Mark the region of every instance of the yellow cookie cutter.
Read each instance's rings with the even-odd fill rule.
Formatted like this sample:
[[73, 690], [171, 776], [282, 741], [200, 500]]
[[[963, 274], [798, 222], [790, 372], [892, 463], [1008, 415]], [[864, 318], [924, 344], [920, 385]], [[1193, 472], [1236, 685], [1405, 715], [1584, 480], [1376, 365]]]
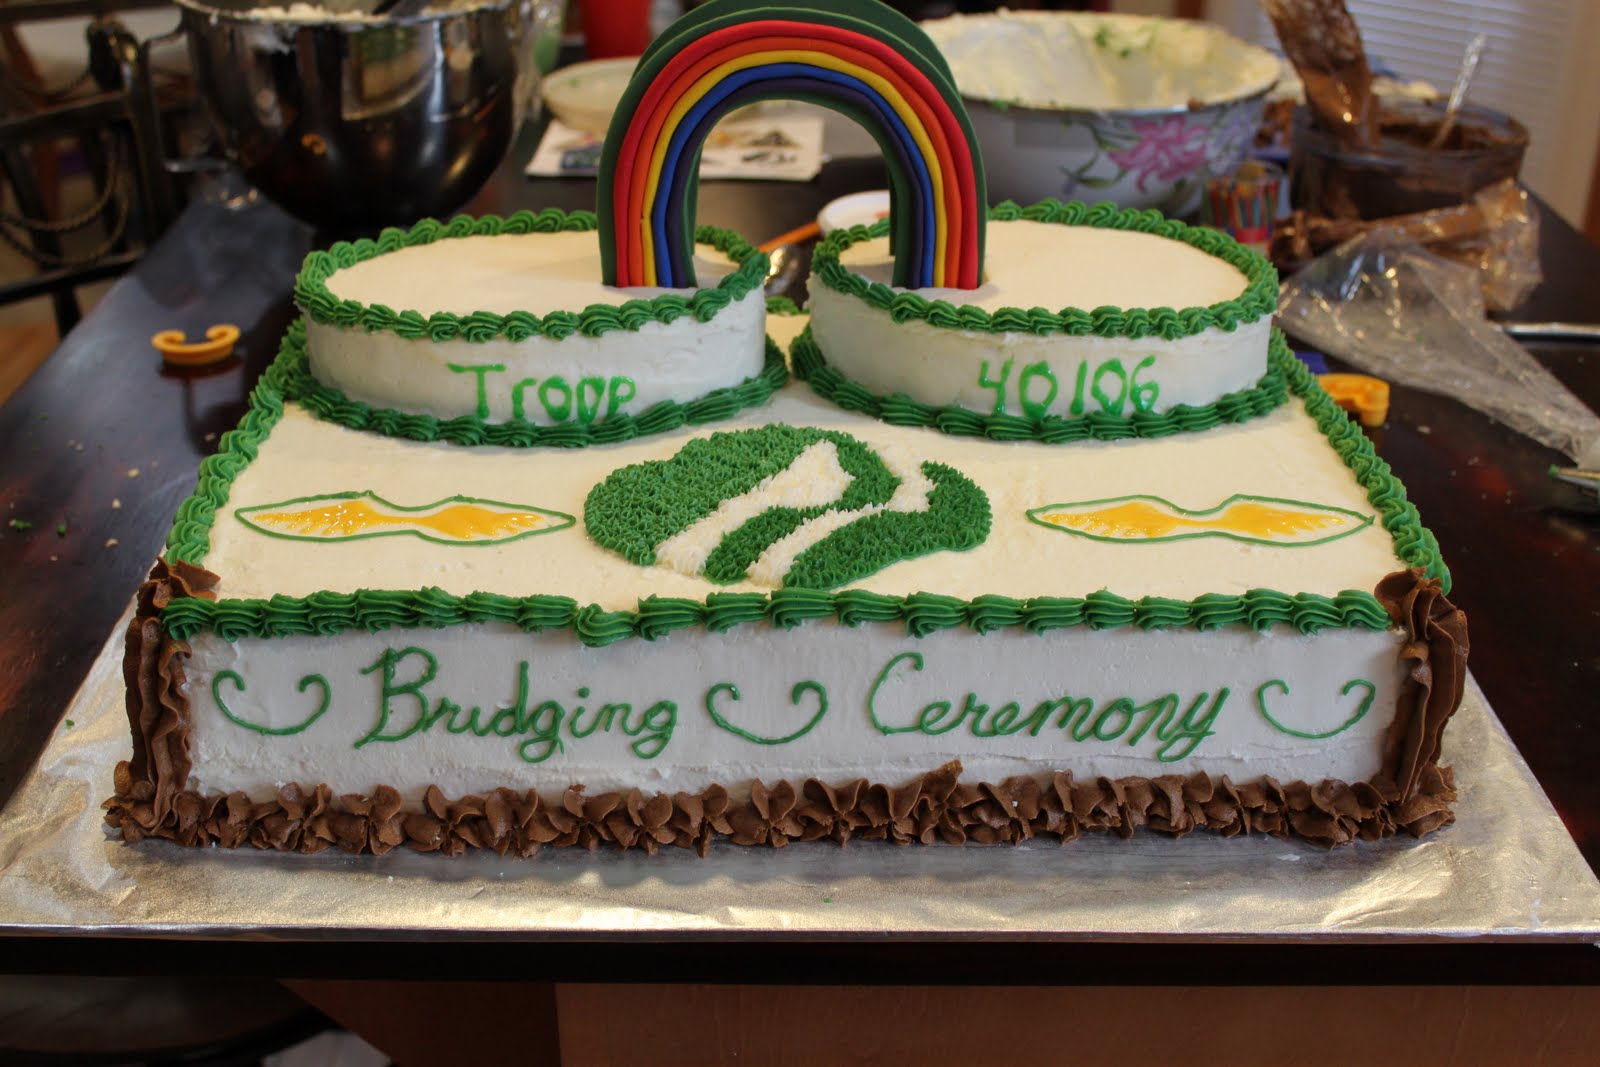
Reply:
[[155, 334], [150, 341], [161, 354], [165, 363], [174, 366], [204, 366], [220, 362], [230, 356], [242, 332], [237, 326], [230, 324], [217, 324], [206, 330], [207, 341], [189, 343], [183, 330], [168, 330]]
[[1390, 401], [1390, 386], [1386, 381], [1368, 375], [1349, 373], [1327, 373], [1318, 376], [1321, 386], [1342, 408], [1356, 415], [1362, 427], [1380, 427], [1387, 418]]

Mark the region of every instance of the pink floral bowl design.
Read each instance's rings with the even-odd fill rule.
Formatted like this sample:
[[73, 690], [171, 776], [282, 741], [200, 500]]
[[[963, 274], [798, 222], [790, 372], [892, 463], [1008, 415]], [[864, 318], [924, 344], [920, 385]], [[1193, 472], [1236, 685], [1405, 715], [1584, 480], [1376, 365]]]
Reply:
[[1209, 179], [1233, 173], [1250, 151], [1270, 86], [1245, 98], [1190, 108], [1149, 111], [1080, 111], [1009, 106], [970, 99], [966, 101], [975, 133], [983, 153], [989, 200], [1028, 203], [1047, 197], [1069, 200], [1109, 200], [1124, 208], [1153, 208], [1172, 216], [1192, 214]]

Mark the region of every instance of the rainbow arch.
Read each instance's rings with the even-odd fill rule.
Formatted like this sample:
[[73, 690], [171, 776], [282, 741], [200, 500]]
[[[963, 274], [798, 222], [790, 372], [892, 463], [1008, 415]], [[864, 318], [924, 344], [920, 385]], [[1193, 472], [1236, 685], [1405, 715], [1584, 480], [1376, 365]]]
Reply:
[[597, 208], [605, 283], [617, 286], [693, 287], [693, 228], [700, 152], [711, 129], [726, 112], [753, 101], [777, 98], [807, 100], [840, 112], [867, 128], [881, 148], [891, 178], [890, 228], [896, 286], [974, 289], [981, 283], [986, 203], [983, 168], [969, 120], [942, 55], [914, 22], [874, 0], [797, 0], [758, 6], [747, 0], [713, 0], [678, 20], [646, 50], [612, 120], [601, 157]]

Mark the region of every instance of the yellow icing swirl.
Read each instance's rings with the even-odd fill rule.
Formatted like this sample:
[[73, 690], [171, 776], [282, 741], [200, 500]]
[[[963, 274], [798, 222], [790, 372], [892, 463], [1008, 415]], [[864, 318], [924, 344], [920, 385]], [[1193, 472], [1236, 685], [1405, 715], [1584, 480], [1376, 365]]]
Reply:
[[1049, 512], [1039, 516], [1043, 521], [1099, 537], [1120, 540], [1147, 540], [1189, 533], [1209, 532], [1226, 533], [1265, 541], [1290, 542], [1309, 534], [1332, 530], [1350, 523], [1350, 516], [1336, 512], [1316, 512], [1249, 500], [1239, 500], [1213, 513], [1190, 514], [1152, 500], [1135, 499], [1092, 510], [1072, 512]]
[[252, 523], [286, 534], [332, 539], [353, 537], [393, 528], [424, 530], [458, 541], [467, 542], [501, 538], [535, 529], [547, 520], [537, 512], [497, 509], [473, 503], [453, 503], [431, 513], [388, 511], [360, 498], [327, 503], [295, 510], [256, 513], [251, 516]]

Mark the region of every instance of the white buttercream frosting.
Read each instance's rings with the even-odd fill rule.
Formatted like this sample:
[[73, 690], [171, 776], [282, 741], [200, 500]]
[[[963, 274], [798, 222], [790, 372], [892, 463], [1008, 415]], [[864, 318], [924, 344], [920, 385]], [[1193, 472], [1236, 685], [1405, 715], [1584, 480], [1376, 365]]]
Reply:
[[[688, 402], [761, 373], [764, 360], [764, 296], [756, 289], [703, 322], [690, 315], [590, 337], [577, 333], [558, 339], [535, 335], [524, 340], [441, 341], [306, 322], [310, 370], [319, 381], [365, 403], [446, 418], [479, 414], [497, 422], [519, 417], [539, 425], [641, 412], [662, 401]], [[335, 271], [326, 282], [337, 298], [430, 314], [579, 312], [594, 305], [615, 306], [668, 293], [691, 297], [693, 289], [619, 288], [603, 285], [598, 237], [592, 232], [457, 237], [396, 250]], [[703, 245], [695, 262], [700, 285], [712, 286], [733, 268], [725, 256]]]
[[921, 24], [948, 61], [958, 89], [965, 97], [1037, 107], [1085, 110], [1176, 109], [1245, 97], [1268, 89], [1278, 77], [1279, 65], [1273, 54], [1203, 22], [1113, 14], [1005, 11], [973, 16], [957, 15]]
[[[1240, 296], [1248, 280], [1238, 268], [1184, 242], [1142, 232], [1021, 220], [991, 220], [987, 225], [983, 284], [975, 290], [932, 288], [910, 290], [925, 298], [994, 311], [1004, 308], [1091, 309], [1102, 307], [1137, 308], [1205, 306]], [[840, 252], [841, 263], [869, 280], [891, 284], [894, 263], [887, 236], [858, 241]]]
[[[1225, 331], [1217, 327], [1175, 340], [960, 330], [937, 327], [916, 319], [897, 323], [888, 312], [833, 289], [813, 275], [810, 285], [812, 330], [825, 359], [840, 373], [876, 394], [902, 393], [932, 405], [954, 404], [981, 413], [1027, 414], [1030, 403], [1063, 418], [1106, 409], [1125, 416], [1140, 408], [1159, 413], [1181, 405], [1205, 405], [1228, 393], [1253, 386], [1266, 371], [1270, 316]], [[1208, 306], [1241, 296], [1248, 280], [1236, 267], [1180, 241], [1143, 233], [1019, 220], [989, 223], [985, 283], [976, 290], [920, 289], [917, 296], [992, 312], [1004, 309], [1188, 308]], [[890, 284], [893, 263], [886, 237], [851, 244], [840, 256], [841, 264], [871, 281]]]
[[[1043, 528], [1024, 517], [1034, 507], [1136, 494], [1160, 496], [1189, 511], [1209, 508], [1238, 493], [1303, 500], [1372, 515], [1365, 493], [1295, 399], [1263, 417], [1202, 432], [1155, 439], [1048, 446], [951, 436], [929, 429], [897, 427], [835, 408], [798, 382], [785, 387], [771, 403], [721, 423], [582, 450], [508, 449], [415, 442], [356, 432], [317, 419], [293, 403], [240, 477], [216, 519], [205, 565], [224, 576], [223, 594], [232, 597], [304, 596], [319, 590], [437, 586], [459, 595], [482, 589], [510, 595], [559, 594], [612, 609], [633, 608], [646, 595], [703, 597], [715, 589], [765, 591], [750, 581], [723, 586], [664, 567], [638, 567], [583, 534], [584, 502], [591, 488], [620, 466], [672, 457], [687, 439], [774, 422], [843, 430], [882, 453], [892, 450], [952, 466], [985, 490], [994, 514], [993, 528], [985, 543], [963, 553], [944, 552], [893, 564], [863, 584], [872, 590], [899, 596], [925, 590], [961, 596], [1081, 596], [1105, 588], [1130, 598], [1151, 595], [1189, 599], [1207, 592], [1238, 594], [1257, 587], [1332, 595], [1348, 588], [1370, 590], [1380, 576], [1401, 568], [1388, 533], [1376, 523], [1339, 540], [1300, 549], [1249, 544], [1211, 537], [1149, 545], [1110, 544]], [[411, 536], [312, 544], [263, 536], [234, 518], [235, 508], [366, 488], [400, 506], [412, 507], [458, 494], [578, 515], [580, 524], [557, 534], [449, 550]]]
[[[568, 630], [531, 634], [500, 624], [267, 639], [196, 635], [186, 671], [193, 715], [191, 787], [267, 797], [285, 782], [326, 782], [342, 794], [391, 784], [413, 801], [430, 784], [453, 796], [503, 785], [555, 791], [572, 784], [671, 791], [783, 778], [899, 782], [959, 758], [969, 782], [1066, 769], [1079, 776], [1223, 773], [1237, 780], [1364, 780], [1377, 771], [1402, 678], [1399, 632], [1227, 627], [1214, 631], [1068, 628], [1049, 632], [942, 630], [914, 639], [901, 622], [844, 626], [817, 620], [787, 631], [756, 621], [719, 634], [695, 629], [589, 649]], [[1333, 542], [1290, 548], [1208, 537], [1141, 545], [1096, 541], [1029, 522], [1028, 508], [1146, 493], [1198, 511], [1242, 492], [1373, 513], [1364, 493], [1296, 400], [1257, 420], [1174, 437], [1062, 446], [996, 442], [886, 424], [832, 407], [795, 382], [766, 406], [717, 425], [580, 450], [470, 448], [361, 434], [318, 420], [291, 403], [218, 512], [205, 565], [223, 576], [218, 593], [229, 598], [437, 586], [451, 593], [560, 594], [610, 610], [635, 608], [642, 598], [765, 588], [752, 581], [722, 587], [668, 566], [637, 567], [583, 535], [587, 491], [619, 467], [674, 456], [689, 438], [777, 422], [845, 431], [873, 448], [902, 475], [925, 460], [952, 465], [988, 493], [993, 531], [978, 548], [903, 560], [855, 585], [886, 594], [1081, 596], [1099, 590], [1179, 598], [1264, 588], [1324, 594], [1367, 589], [1403, 565], [1377, 522]], [[572, 513], [579, 524], [545, 536], [451, 548], [405, 536], [316, 544], [261, 535], [234, 517], [238, 508], [351, 490], [370, 490], [403, 507], [460, 494]], [[778, 494], [836, 499], [848, 475], [817, 445], [768, 486]], [[275, 731], [296, 726], [316, 710], [325, 687], [328, 709], [300, 733], [264, 734], [225, 717]], [[804, 319], [773, 319], [774, 334], [794, 333]], [[915, 508], [921, 487], [911, 483], [901, 504]], [[1369, 695], [1368, 713], [1341, 729]]]
[[[1048, 633], [943, 631], [912, 639], [900, 624], [809, 623], [792, 632], [752, 623], [721, 634], [690, 630], [593, 650], [567, 632], [530, 635], [504, 624], [225, 642], [211, 634], [196, 637], [187, 670], [193, 711], [191, 786], [206, 791], [242, 790], [263, 801], [285, 783], [327, 782], [336, 793], [366, 793], [385, 783], [414, 800], [431, 784], [452, 797], [503, 786], [556, 791], [580, 782], [593, 791], [629, 787], [672, 792], [720, 783], [739, 793], [754, 779], [901, 782], [960, 758], [969, 782], [1066, 769], [1079, 777], [1211, 773], [1244, 782], [1268, 773], [1281, 780], [1368, 780], [1381, 766], [1383, 736], [1394, 711], [1401, 681], [1400, 634], [1341, 630], [1307, 638], [1282, 627], [1266, 635], [1235, 627], [1213, 632], [1070, 629]], [[301, 734], [265, 736], [224, 719], [211, 689], [217, 671], [235, 671], [246, 687], [227, 679], [216, 687], [231, 714], [260, 726], [291, 729], [318, 708], [321, 684], [296, 689], [300, 678], [317, 674], [329, 688], [329, 709]], [[983, 737], [1009, 701], [1023, 717], [1062, 697], [1091, 702], [1062, 726], [1059, 705], [1039, 727]], [[1307, 734], [1334, 730], [1358, 710], [1368, 690], [1340, 691], [1355, 678], [1372, 682], [1370, 710], [1357, 723], [1325, 740], [1307, 740], [1275, 729], [1257, 708], [1257, 690], [1268, 681], [1284, 683], [1261, 696], [1277, 721]], [[788, 744], [761, 744], [715, 723], [706, 701], [732, 726], [769, 741], [800, 731], [820, 710], [819, 691], [829, 705], [814, 727]], [[465, 710], [402, 738], [444, 699]], [[909, 730], [935, 702], [951, 702], [951, 711], [921, 720], [938, 733]], [[601, 722], [604, 704], [620, 705], [609, 728], [572, 736]], [[1149, 705], [1169, 695], [1177, 701], [1170, 719]], [[646, 726], [646, 711], [664, 700], [672, 705]], [[384, 714], [385, 652], [390, 656], [388, 712]], [[519, 668], [526, 663], [528, 686], [519, 701]], [[1135, 709], [1106, 710], [1119, 697]], [[524, 729], [512, 729], [520, 706]]]

